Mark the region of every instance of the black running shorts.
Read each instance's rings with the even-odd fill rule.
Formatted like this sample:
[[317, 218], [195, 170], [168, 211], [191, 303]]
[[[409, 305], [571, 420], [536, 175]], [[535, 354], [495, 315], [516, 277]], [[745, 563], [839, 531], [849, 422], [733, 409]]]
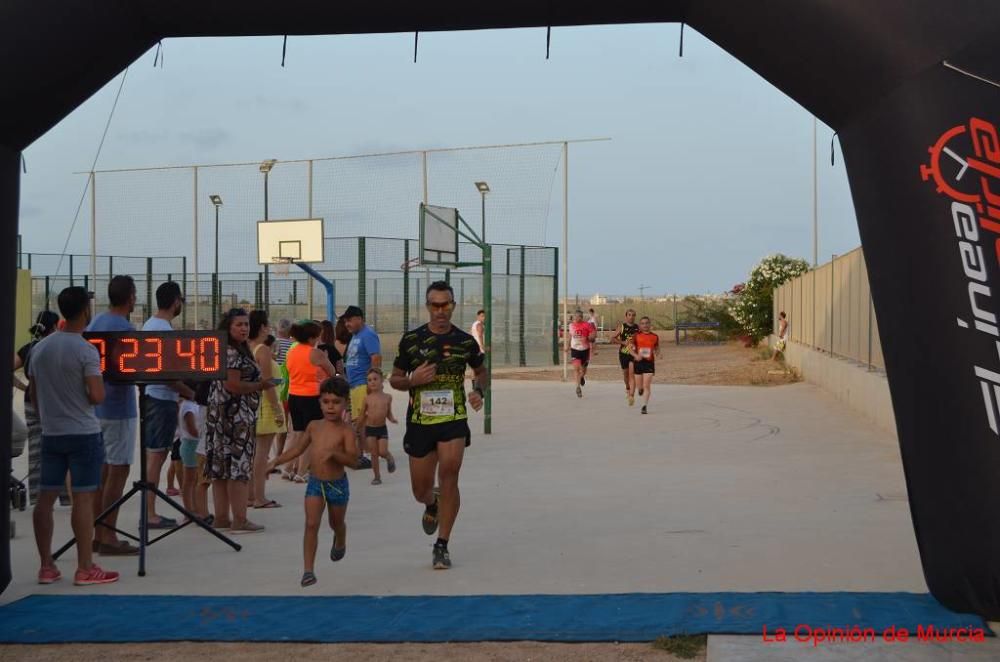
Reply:
[[416, 458], [421, 458], [436, 450], [438, 443], [446, 443], [458, 439], [464, 439], [466, 448], [471, 444], [471, 432], [466, 418], [437, 424], [419, 424], [408, 422], [403, 441], [404, 451], [409, 455]]
[[590, 357], [590, 350], [581, 350], [571, 349], [570, 352], [572, 361], [579, 361], [584, 367], [588, 366]]
[[628, 368], [629, 364], [635, 362], [631, 354], [619, 352], [619, 360], [622, 371]]
[[648, 360], [639, 360], [635, 362], [634, 370], [635, 374], [655, 374], [655, 365], [654, 361]]
[[304, 431], [310, 422], [314, 420], [321, 420], [323, 416], [319, 401], [319, 396], [302, 396], [290, 395], [288, 401], [290, 417], [292, 422], [292, 430], [298, 432]]

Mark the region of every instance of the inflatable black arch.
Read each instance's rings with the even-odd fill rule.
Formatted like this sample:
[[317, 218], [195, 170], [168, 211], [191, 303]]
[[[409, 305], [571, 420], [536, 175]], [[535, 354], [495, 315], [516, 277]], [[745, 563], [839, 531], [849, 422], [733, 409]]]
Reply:
[[[366, 3], [254, 0], [214, 0], [210, 2], [161, 2], [154, 0], [63, 0], [55, 6], [33, 0], [6, 0], [0, 7], [0, 237], [7, 266], [0, 270], [0, 310], [13, 310], [21, 151], [157, 42], [165, 37], [368, 33], [683, 21], [707, 36], [838, 131], [845, 158], [880, 329], [917, 542], [929, 591], [947, 607], [1000, 619], [1000, 326], [998, 322], [1000, 271], [1000, 57], [1000, 4], [994, 0], [681, 0], [553, 1], [523, 0], [479, 4], [450, 0], [416, 3], [393, 0]], [[10, 582], [7, 485], [10, 446], [0, 443], [0, 589]], [[0, 392], [11, 393], [12, 322], [9, 316], [0, 334]], [[0, 408], [0, 429], [10, 430], [9, 407]]]

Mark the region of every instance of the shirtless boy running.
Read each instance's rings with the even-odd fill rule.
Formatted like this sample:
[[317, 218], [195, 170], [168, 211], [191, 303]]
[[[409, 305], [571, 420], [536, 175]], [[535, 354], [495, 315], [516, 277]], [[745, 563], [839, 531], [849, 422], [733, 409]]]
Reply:
[[368, 371], [367, 378], [367, 384], [368, 392], [363, 403], [360, 416], [360, 425], [364, 426], [366, 442], [368, 449], [371, 454], [374, 475], [371, 485], [381, 485], [380, 458], [384, 458], [389, 473], [394, 473], [396, 469], [395, 459], [388, 449], [388, 432], [386, 421], [399, 424], [392, 412], [392, 396], [384, 391], [383, 375], [379, 369], [373, 368]]
[[314, 564], [318, 543], [318, 533], [324, 509], [329, 506], [329, 523], [334, 532], [334, 540], [330, 555], [331, 561], [339, 561], [346, 554], [346, 510], [349, 499], [349, 486], [345, 467], [354, 467], [358, 456], [355, 434], [350, 424], [343, 421], [342, 414], [349, 405], [350, 389], [343, 377], [332, 377], [323, 382], [320, 388], [320, 405], [324, 419], [311, 421], [304, 432], [297, 436], [295, 445], [268, 463], [268, 470], [296, 458], [312, 446], [310, 476], [305, 495], [304, 571], [301, 581], [302, 588], [315, 584]]

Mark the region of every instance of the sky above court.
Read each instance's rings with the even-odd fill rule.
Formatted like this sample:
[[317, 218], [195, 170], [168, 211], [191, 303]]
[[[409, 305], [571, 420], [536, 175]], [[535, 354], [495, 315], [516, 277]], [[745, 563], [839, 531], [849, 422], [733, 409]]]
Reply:
[[[550, 59], [545, 61], [545, 29], [421, 34], [417, 64], [413, 63], [413, 34], [306, 37], [290, 37], [285, 69], [280, 66], [282, 37], [166, 40], [163, 68], [152, 68], [155, 48], [132, 64], [97, 169], [301, 158], [457, 146], [607, 137], [612, 141], [570, 146], [570, 199], [569, 293], [633, 294], [646, 285], [646, 295], [720, 292], [743, 280], [760, 257], [777, 252], [812, 260], [813, 150], [811, 114], [731, 56], [687, 27], [683, 58], [678, 57], [678, 25], [554, 28]], [[25, 151], [28, 173], [22, 177], [21, 228], [24, 250], [56, 253], [66, 241], [86, 178], [73, 172], [89, 170], [120, 81], [116, 78]], [[835, 166], [830, 166], [831, 129], [820, 123], [818, 136], [819, 261], [855, 248], [860, 240], [839, 144]], [[561, 171], [552, 189], [545, 243], [561, 243]], [[86, 202], [69, 243], [72, 252], [88, 252], [90, 211]], [[143, 255], [139, 245], [121, 253]]]

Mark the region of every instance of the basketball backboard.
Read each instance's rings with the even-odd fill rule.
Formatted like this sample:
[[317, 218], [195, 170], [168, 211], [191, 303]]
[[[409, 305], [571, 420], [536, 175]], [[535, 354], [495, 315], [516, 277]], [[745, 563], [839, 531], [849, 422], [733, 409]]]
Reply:
[[426, 265], [435, 265], [452, 266], [458, 263], [459, 251], [459, 214], [458, 209], [420, 204], [419, 253], [420, 263]]
[[257, 226], [258, 256], [259, 264], [267, 264], [296, 262], [305, 263], [320, 263], [324, 261], [324, 246], [323, 219], [292, 219], [290, 220], [279, 220], [259, 221]]

